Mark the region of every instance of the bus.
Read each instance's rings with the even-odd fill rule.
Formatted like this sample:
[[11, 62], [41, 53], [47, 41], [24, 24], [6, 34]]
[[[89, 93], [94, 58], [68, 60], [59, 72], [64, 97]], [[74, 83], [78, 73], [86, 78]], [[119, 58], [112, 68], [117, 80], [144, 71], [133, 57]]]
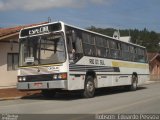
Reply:
[[17, 90], [41, 90], [43, 95], [47, 97], [54, 96], [56, 92], [63, 91], [81, 91], [83, 96], [86, 98], [94, 97], [96, 88], [99, 88], [117, 86], [124, 86], [132, 90], [136, 90], [138, 85], [142, 85], [145, 81], [149, 79], [149, 68], [146, 51], [145, 47], [128, 42], [122, 41], [109, 36], [87, 30], [67, 24], [61, 21], [58, 21], [30, 27], [24, 28], [20, 31], [19, 38], [19, 64]]

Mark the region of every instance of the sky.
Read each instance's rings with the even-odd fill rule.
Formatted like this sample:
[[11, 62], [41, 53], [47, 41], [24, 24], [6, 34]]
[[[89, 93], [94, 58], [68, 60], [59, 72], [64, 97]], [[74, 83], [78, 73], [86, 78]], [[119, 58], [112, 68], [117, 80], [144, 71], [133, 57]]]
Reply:
[[127, 29], [137, 29], [142, 30], [146, 28], [150, 31], [155, 31], [160, 33], [160, 0], [0, 0], [0, 27], [12, 27], [20, 25], [24, 25], [44, 22], [48, 21], [48, 17], [50, 17], [52, 21], [60, 21], [80, 27], [85, 28], [92, 26], [104, 28]]

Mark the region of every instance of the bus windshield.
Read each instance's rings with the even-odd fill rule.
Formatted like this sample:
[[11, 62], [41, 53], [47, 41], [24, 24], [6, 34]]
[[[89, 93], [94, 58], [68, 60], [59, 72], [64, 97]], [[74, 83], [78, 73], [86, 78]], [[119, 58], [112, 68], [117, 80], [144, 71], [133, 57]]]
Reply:
[[64, 42], [63, 35], [61, 34], [52, 34], [48, 35], [45, 35], [30, 37], [20, 39], [20, 57], [19, 66], [29, 66], [40, 65], [47, 64], [60, 63], [65, 62], [66, 57], [65, 52]]

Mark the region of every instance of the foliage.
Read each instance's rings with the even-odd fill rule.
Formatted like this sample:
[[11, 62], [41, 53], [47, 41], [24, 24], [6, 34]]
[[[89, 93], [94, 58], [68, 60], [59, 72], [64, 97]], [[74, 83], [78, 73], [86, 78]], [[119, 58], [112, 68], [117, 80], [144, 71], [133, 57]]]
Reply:
[[[131, 42], [144, 46], [147, 48], [148, 52], [159, 52], [160, 50], [160, 33], [157, 33], [153, 31], [148, 31], [145, 27], [143, 30], [133, 29], [118, 30], [120, 31], [120, 35], [123, 36], [129, 36], [130, 34], [131, 38]], [[110, 28], [97, 28], [93, 26], [90, 27], [86, 29], [103, 34], [110, 36], [113, 36], [114, 31], [116, 31], [116, 29]]]

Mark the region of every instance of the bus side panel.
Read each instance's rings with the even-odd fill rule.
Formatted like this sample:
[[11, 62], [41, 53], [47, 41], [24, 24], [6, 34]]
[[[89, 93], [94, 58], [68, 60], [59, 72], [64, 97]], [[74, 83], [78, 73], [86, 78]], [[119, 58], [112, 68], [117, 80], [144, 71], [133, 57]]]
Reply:
[[[149, 81], [149, 67], [147, 63], [143, 63], [129, 62], [125, 61], [113, 60], [112, 63], [113, 66], [119, 66], [121, 72], [120, 73], [121, 75], [119, 76], [123, 78], [124, 75], [124, 81], [126, 81], [126, 82], [121, 84], [124, 85], [122, 84], [126, 85], [128, 85], [126, 84], [131, 85], [132, 83], [132, 76], [133, 74], [137, 74], [138, 78], [138, 85], [144, 84], [148, 79]], [[115, 79], [113, 84], [118, 85], [121, 83], [117, 83], [116, 82], [118, 78], [114, 77], [114, 79]], [[128, 81], [128, 82], [125, 80], [125, 75], [126, 77], [126, 78]], [[130, 77], [127, 77], [128, 75]], [[120, 82], [122, 80], [118, 81]]]
[[97, 86], [98, 88], [103, 87], [109, 87], [113, 85], [112, 83], [113, 79], [112, 81], [112, 76], [110, 75], [97, 75]]
[[113, 79], [112, 82], [113, 86], [120, 86], [127, 85], [131, 85], [131, 75], [113, 75], [112, 78]]
[[75, 72], [69, 72], [68, 85], [68, 90], [77, 90], [84, 89], [84, 85], [85, 77], [84, 73], [77, 72], [79, 73]]
[[149, 79], [150, 75], [140, 75], [138, 78], [138, 85], [144, 85], [142, 84], [146, 83], [146, 80], [147, 82], [150, 78]]

